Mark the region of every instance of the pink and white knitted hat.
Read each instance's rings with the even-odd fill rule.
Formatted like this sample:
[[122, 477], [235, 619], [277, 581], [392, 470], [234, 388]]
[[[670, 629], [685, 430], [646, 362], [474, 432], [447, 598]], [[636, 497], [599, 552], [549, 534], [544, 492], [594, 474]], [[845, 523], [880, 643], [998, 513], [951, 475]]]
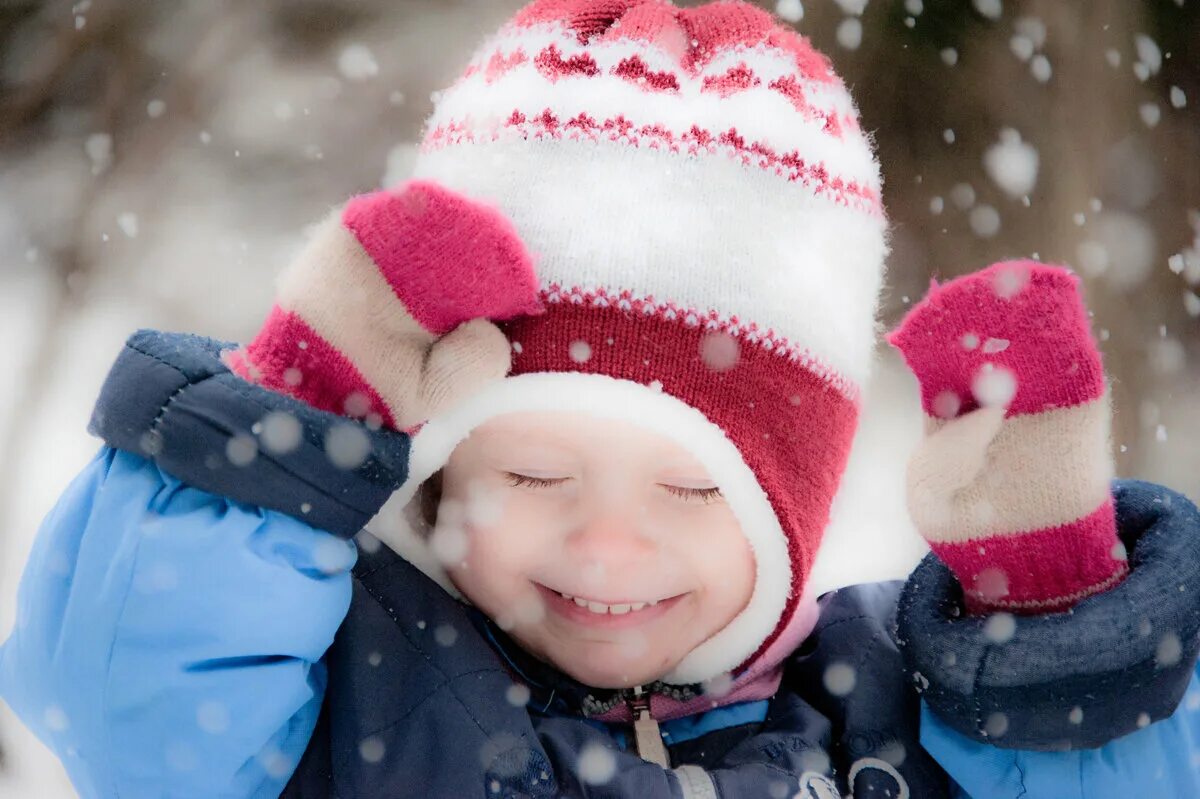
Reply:
[[[471, 430], [492, 416], [519, 410], [571, 410], [630, 419], [675, 439], [705, 464], [738, 518], [757, 559], [757, 580], [749, 605], [730, 625], [694, 650], [666, 680], [689, 684], [737, 671], [735, 690], [774, 668], [810, 631], [816, 609], [801, 599], [852, 442], [875, 340], [877, 301], [887, 247], [879, 167], [846, 87], [808, 41], [755, 6], [733, 0], [682, 10], [663, 0], [536, 0], [484, 43], [458, 81], [437, 99], [415, 172], [507, 214], [535, 259], [547, 312], [502, 324], [515, 352], [512, 374], [420, 428], [414, 437], [410, 478], [393, 502], [407, 503]], [[437, 578], [438, 567], [416, 536], [384, 532], [379, 537]]]

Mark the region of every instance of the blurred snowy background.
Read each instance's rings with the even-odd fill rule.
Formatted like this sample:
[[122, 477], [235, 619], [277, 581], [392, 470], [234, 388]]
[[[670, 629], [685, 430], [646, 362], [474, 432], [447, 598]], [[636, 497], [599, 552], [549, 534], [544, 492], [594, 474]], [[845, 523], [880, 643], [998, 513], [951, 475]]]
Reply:
[[[250, 337], [270, 304], [273, 275], [290, 260], [307, 226], [350, 195], [404, 177], [432, 92], [455, 77], [475, 43], [519, 6], [521, 0], [275, 0], [174, 3], [157, 0], [0, 0], [0, 341], [0, 570], [0, 638], [11, 627], [17, 580], [38, 524], [66, 483], [98, 446], [84, 430], [97, 387], [126, 335], [141, 325], [234, 339]], [[1032, 255], [1073, 265], [1082, 275], [1114, 387], [1118, 472], [1153, 479], [1200, 498], [1200, 208], [1200, 0], [772, 0], [765, 2], [828, 52], [856, 95], [867, 128], [877, 131], [895, 237], [883, 317], [890, 327], [935, 276], [951, 277], [1009, 256]], [[891, 353], [881, 352], [878, 374], [817, 578], [823, 587], [905, 574], [922, 552], [903, 508], [901, 468], [920, 431], [915, 385]], [[0, 796], [73, 796], [55, 760], [0, 707]]]

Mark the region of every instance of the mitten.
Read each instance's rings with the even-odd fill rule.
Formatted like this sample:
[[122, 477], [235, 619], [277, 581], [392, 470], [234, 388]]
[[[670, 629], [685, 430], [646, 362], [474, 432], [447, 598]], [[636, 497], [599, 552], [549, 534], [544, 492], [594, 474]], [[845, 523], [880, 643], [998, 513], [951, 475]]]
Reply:
[[969, 612], [1045, 613], [1065, 610], [1084, 598], [1117, 584], [1127, 572], [1126, 554], [1117, 536], [1110, 482], [1115, 474], [1110, 445], [1111, 411], [1100, 355], [1094, 342], [1076, 276], [1065, 268], [1028, 261], [1003, 262], [940, 286], [934, 281], [928, 294], [888, 337], [917, 377], [926, 418], [925, 437], [910, 460], [907, 474], [908, 508], [918, 530], [957, 577]]
[[409, 430], [484, 382], [505, 376], [512, 362], [507, 337], [491, 322], [542, 311], [533, 264], [513, 225], [500, 212], [428, 181], [412, 181], [395, 190], [357, 196], [323, 222], [297, 260], [280, 275], [276, 303], [257, 336], [243, 349], [228, 353], [227, 362], [241, 376], [320, 408], [400, 430]]

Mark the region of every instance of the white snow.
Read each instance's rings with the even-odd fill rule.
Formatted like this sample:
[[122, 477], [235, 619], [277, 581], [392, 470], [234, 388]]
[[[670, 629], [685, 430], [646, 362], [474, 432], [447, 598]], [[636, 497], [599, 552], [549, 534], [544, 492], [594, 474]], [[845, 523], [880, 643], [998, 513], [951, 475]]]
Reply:
[[1008, 643], [1015, 635], [1017, 627], [1016, 618], [1012, 613], [1000, 612], [990, 615], [984, 625], [983, 631], [986, 638], [993, 644], [1002, 645]]
[[952, 47], [942, 48], [940, 52], [940, 56], [943, 62], [948, 66], [954, 66], [957, 64], [959, 56], [957, 49]]
[[369, 736], [361, 741], [359, 745], [359, 752], [361, 757], [364, 762], [373, 764], [381, 762], [385, 755], [385, 745], [379, 737], [375, 736]]
[[839, 45], [848, 50], [857, 50], [861, 44], [863, 33], [863, 28], [861, 20], [856, 17], [846, 17], [839, 25], [836, 32], [836, 37]]
[[586, 784], [596, 786], [604, 785], [611, 781], [615, 774], [617, 765], [615, 756], [609, 749], [597, 743], [589, 742], [581, 750], [577, 764], [577, 772], [581, 780]]
[[976, 193], [973, 187], [969, 183], [961, 182], [952, 187], [950, 194], [950, 198], [953, 204], [960, 210], [966, 210], [972, 207], [976, 201]]
[[136, 238], [138, 234], [138, 217], [136, 213], [127, 211], [120, 214], [117, 218], [117, 222], [123, 233], [129, 238]]
[[1022, 140], [1021, 134], [1013, 128], [1003, 128], [1000, 133], [1000, 141], [989, 148], [984, 154], [984, 165], [988, 174], [995, 183], [1012, 198], [1019, 198], [1030, 193], [1036, 184], [1039, 167], [1039, 154], [1036, 148]]
[[1040, 83], [1045, 83], [1049, 81], [1052, 76], [1052, 65], [1048, 58], [1043, 54], [1039, 54], [1030, 59], [1030, 68], [1032, 76]]
[[835, 2], [843, 12], [848, 15], [860, 16], [864, 12], [869, 0], [835, 0]]
[[92, 174], [98, 175], [105, 171], [111, 163], [112, 157], [113, 140], [111, 134], [99, 132], [88, 136], [84, 144], [85, 151], [92, 163]]
[[804, 13], [804, 9], [801, 0], [778, 0], [775, 7], [775, 12], [781, 19], [794, 24], [799, 22], [803, 19]]
[[1002, 16], [1003, 8], [1002, 0], [973, 0], [973, 4], [977, 12], [988, 19], [997, 20]]
[[1001, 225], [1001, 218], [999, 212], [992, 205], [982, 204], [972, 209], [969, 216], [969, 223], [973, 232], [981, 238], [992, 238], [999, 232]]
[[301, 444], [302, 430], [301, 425], [294, 415], [285, 411], [271, 411], [261, 421], [260, 443], [267, 452], [273, 454], [286, 454], [295, 450]]
[[1152, 129], [1157, 126], [1161, 118], [1161, 108], [1157, 103], [1151, 102], [1143, 103], [1139, 108], [1139, 114], [1143, 122], [1147, 127]]
[[1176, 109], [1183, 109], [1187, 104], [1187, 99], [1185, 91], [1178, 86], [1172, 85], [1169, 91], [1169, 97], [1172, 107]]
[[843, 662], [835, 662], [827, 666], [823, 674], [823, 683], [827, 691], [834, 696], [843, 697], [849, 695], [856, 685], [857, 677], [855, 668], [850, 664]]
[[976, 374], [972, 382], [972, 392], [978, 402], [984, 407], [1007, 407], [1015, 396], [1017, 388], [1017, 380], [1015, 375], [1012, 371], [1005, 367], [990, 363], [985, 363]]
[[1179, 636], [1172, 632], [1166, 632], [1161, 639], [1156, 650], [1155, 662], [1158, 668], [1168, 668], [1178, 664], [1182, 656], [1182, 646]]
[[1047, 30], [1045, 23], [1038, 17], [1023, 16], [1014, 21], [1014, 28], [1018, 34], [1028, 39], [1035, 49], [1039, 50], [1045, 46]]
[[571, 359], [577, 363], [586, 363], [592, 356], [592, 349], [588, 342], [581, 340], [577, 340], [570, 343], [568, 351]]
[[360, 43], [352, 43], [343, 48], [338, 57], [338, 69], [344, 78], [354, 81], [365, 81], [379, 74], [379, 66], [372, 51], [367, 45]]
[[701, 359], [707, 367], [715, 372], [725, 372], [735, 367], [740, 358], [740, 347], [737, 339], [725, 332], [709, 332], [701, 339]]
[[340, 469], [351, 470], [360, 466], [370, 454], [371, 446], [368, 436], [359, 426], [348, 423], [340, 423], [330, 428], [325, 439], [325, 451], [331, 462]]
[[1157, 43], [1154, 39], [1144, 34], [1137, 34], [1134, 38], [1135, 47], [1139, 62], [1145, 65], [1150, 74], [1157, 74], [1162, 68], [1162, 53]]

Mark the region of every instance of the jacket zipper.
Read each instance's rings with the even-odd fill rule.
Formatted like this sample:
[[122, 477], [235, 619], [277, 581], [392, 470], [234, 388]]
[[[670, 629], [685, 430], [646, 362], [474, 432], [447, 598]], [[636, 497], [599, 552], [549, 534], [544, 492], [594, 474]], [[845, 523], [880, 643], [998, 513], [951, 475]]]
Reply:
[[642, 759], [665, 768], [669, 768], [669, 760], [662, 738], [659, 724], [651, 715], [650, 695], [644, 692], [640, 685], [633, 688], [633, 695], [627, 700], [632, 714], [637, 752]]

